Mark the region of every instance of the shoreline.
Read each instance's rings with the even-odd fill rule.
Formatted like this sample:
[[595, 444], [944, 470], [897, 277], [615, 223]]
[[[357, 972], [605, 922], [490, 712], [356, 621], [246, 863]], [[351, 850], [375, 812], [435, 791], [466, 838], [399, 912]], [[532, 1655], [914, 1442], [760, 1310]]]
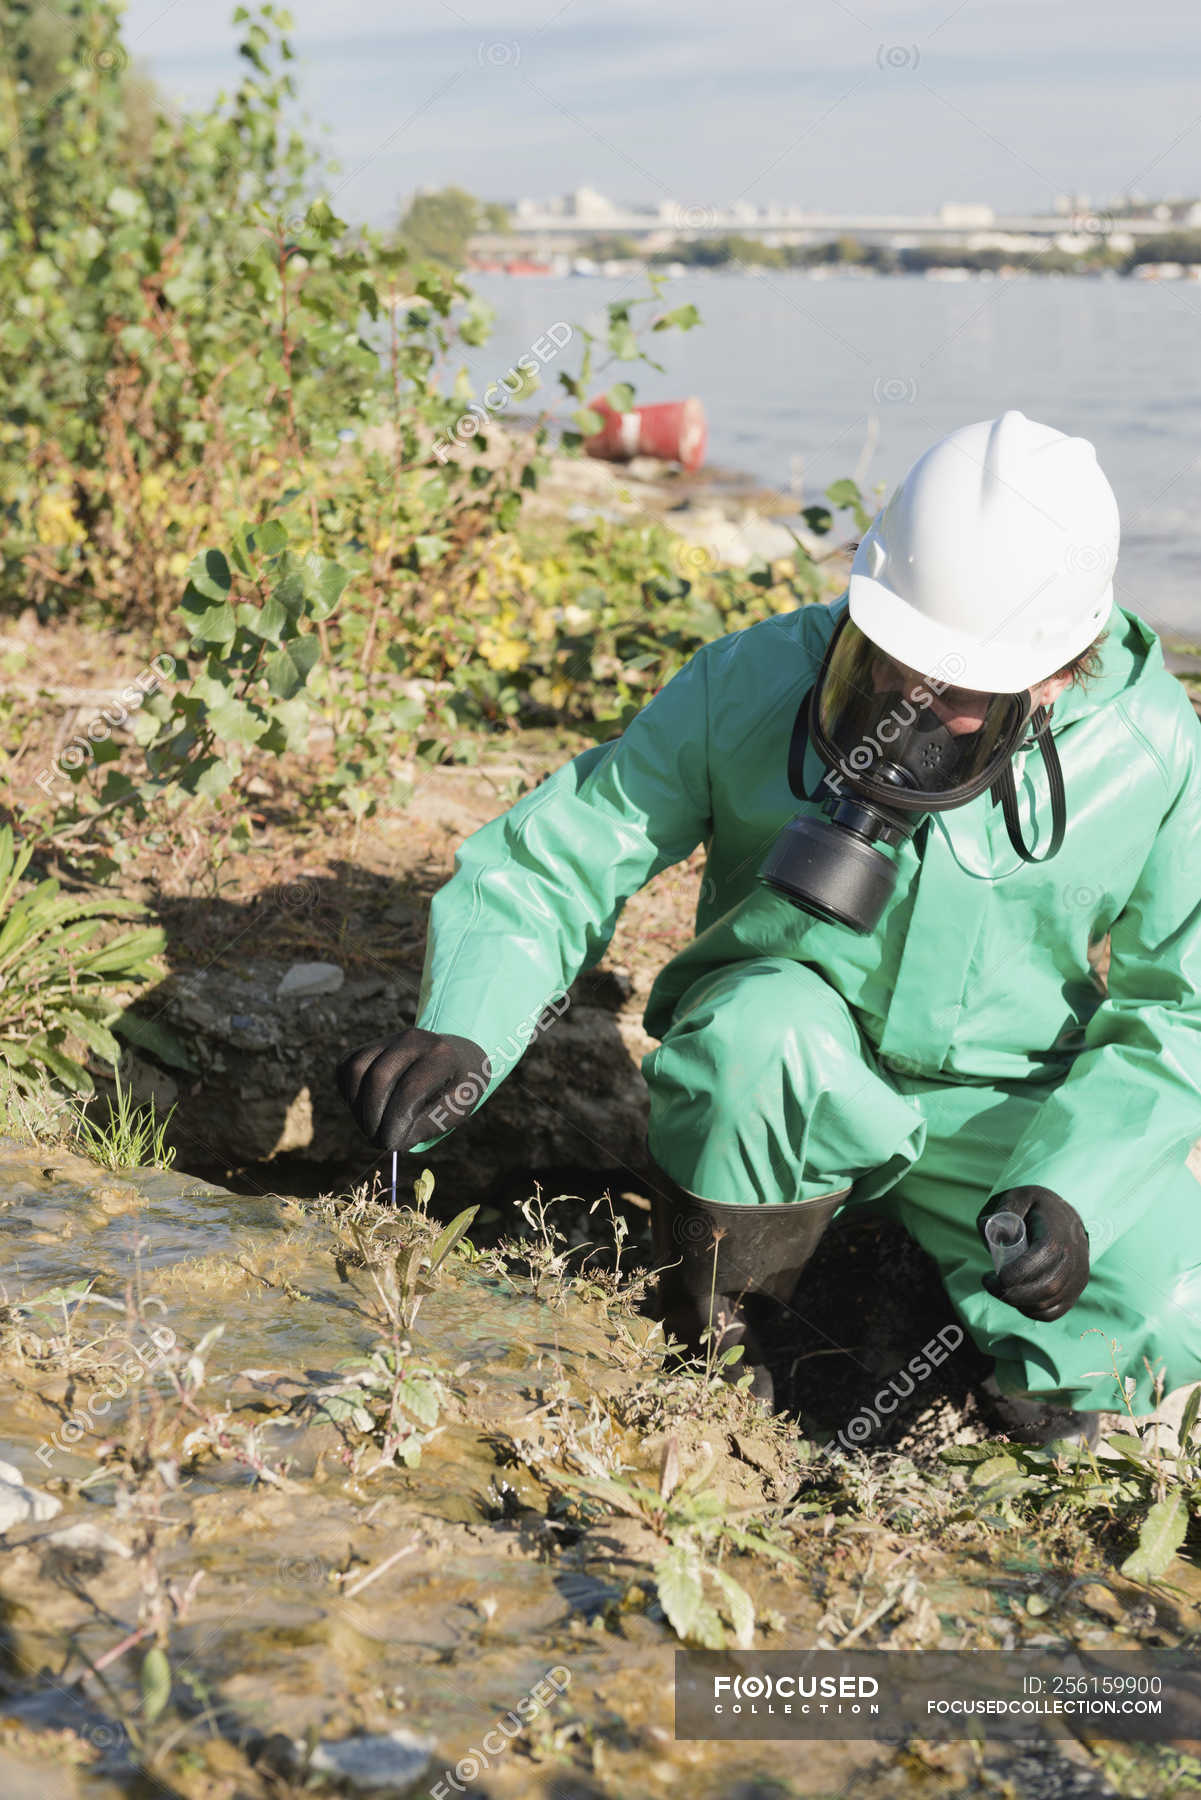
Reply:
[[[842, 547], [836, 532], [820, 538], [802, 523], [802, 502], [760, 481], [752, 473], [714, 464], [691, 472], [651, 457], [636, 457], [624, 464], [555, 450], [551, 451], [549, 468], [538, 488], [526, 501], [527, 516], [557, 518], [572, 526], [596, 516], [613, 523], [636, 524], [639, 519], [660, 524], [710, 558], [715, 565], [741, 569], [760, 560], [768, 564], [793, 556], [798, 546], [816, 559], [834, 562]], [[515, 418], [506, 433], [512, 439], [524, 422]]]

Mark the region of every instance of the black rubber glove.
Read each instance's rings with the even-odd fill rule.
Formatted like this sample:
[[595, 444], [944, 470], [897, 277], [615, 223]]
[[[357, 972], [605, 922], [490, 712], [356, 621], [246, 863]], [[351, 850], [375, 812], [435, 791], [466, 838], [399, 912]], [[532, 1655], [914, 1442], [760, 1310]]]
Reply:
[[997, 1211], [1012, 1211], [1026, 1220], [1028, 1248], [1001, 1270], [989, 1273], [981, 1279], [985, 1289], [1033, 1320], [1052, 1321], [1066, 1314], [1084, 1292], [1090, 1273], [1088, 1233], [1075, 1209], [1054, 1191], [1035, 1185], [1015, 1187], [991, 1198], [977, 1217], [977, 1225], [983, 1238], [986, 1220]]
[[360, 1128], [377, 1147], [388, 1150], [407, 1150], [427, 1139], [441, 1136], [468, 1117], [487, 1089], [492, 1069], [484, 1051], [470, 1039], [413, 1028], [358, 1048], [340, 1063], [335, 1074], [339, 1088]]

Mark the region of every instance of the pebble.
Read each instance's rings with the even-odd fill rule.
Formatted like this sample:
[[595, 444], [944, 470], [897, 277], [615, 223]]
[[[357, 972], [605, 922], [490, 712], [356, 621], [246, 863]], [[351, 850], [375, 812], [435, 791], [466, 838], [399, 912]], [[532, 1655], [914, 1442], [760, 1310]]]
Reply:
[[276, 989], [276, 998], [296, 998], [337, 993], [344, 983], [344, 973], [340, 966], [326, 962], [295, 963], [285, 972]]

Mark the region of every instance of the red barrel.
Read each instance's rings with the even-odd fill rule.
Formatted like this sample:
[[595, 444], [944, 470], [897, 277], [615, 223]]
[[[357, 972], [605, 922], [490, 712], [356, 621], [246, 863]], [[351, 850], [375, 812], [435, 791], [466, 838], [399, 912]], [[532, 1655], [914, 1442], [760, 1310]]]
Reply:
[[601, 431], [585, 441], [583, 447], [588, 454], [601, 459], [621, 462], [642, 455], [679, 463], [688, 470], [695, 470], [703, 464], [707, 445], [707, 423], [702, 403], [695, 396], [682, 401], [645, 406], [623, 413], [616, 412], [603, 397], [590, 401], [590, 406], [604, 421]]

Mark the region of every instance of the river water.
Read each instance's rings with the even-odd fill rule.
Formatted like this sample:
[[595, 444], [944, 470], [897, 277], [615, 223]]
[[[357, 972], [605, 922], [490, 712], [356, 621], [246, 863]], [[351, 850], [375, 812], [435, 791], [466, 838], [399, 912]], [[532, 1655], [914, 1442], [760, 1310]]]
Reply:
[[[666, 284], [666, 304], [696, 303], [703, 327], [647, 339], [665, 372], [635, 371], [642, 400], [700, 395], [709, 416], [709, 461], [748, 473], [809, 505], [836, 478], [855, 473], [865, 488], [891, 487], [922, 449], [955, 426], [1012, 408], [1092, 440], [1118, 497], [1123, 523], [1118, 599], [1163, 630], [1201, 640], [1201, 420], [1198, 339], [1201, 334], [1201, 286], [1183, 282], [1031, 277], [954, 282], [834, 275], [822, 280], [773, 271], [761, 277], [690, 272]], [[497, 310], [496, 333], [468, 363], [477, 392], [507, 370], [549, 325], [559, 320], [603, 332], [605, 302], [645, 292], [644, 278], [559, 279], [482, 276], [473, 283]], [[610, 364], [596, 390], [631, 371]], [[575, 367], [577, 345], [567, 344], [561, 363]], [[545, 385], [555, 385], [556, 364], [549, 364]]]

